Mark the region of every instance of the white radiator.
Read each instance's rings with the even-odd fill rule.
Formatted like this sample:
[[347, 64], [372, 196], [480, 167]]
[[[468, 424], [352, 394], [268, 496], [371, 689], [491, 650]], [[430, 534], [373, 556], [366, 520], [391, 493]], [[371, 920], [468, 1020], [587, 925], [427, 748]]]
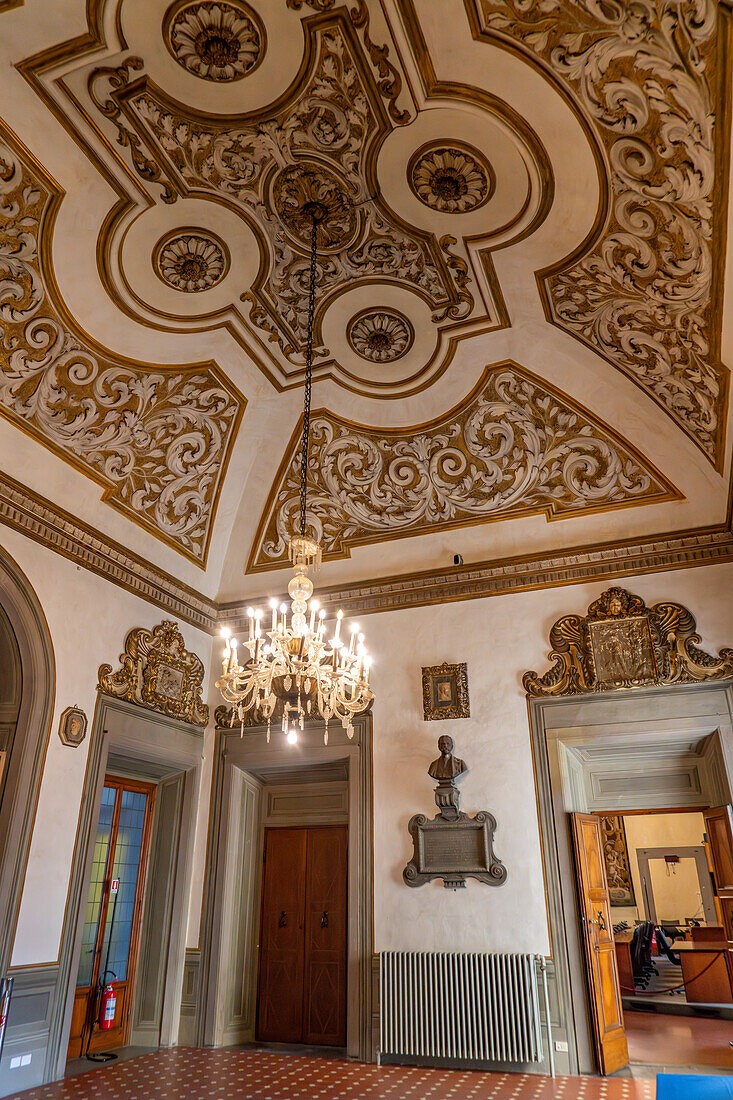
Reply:
[[[381, 1056], [400, 1055], [513, 1063], [542, 1062], [542, 1036], [539, 1003], [537, 968], [542, 972], [546, 1016], [549, 1021], [544, 957], [535, 955], [382, 952], [380, 956], [380, 1016]], [[552, 1042], [548, 1042], [552, 1072]]]

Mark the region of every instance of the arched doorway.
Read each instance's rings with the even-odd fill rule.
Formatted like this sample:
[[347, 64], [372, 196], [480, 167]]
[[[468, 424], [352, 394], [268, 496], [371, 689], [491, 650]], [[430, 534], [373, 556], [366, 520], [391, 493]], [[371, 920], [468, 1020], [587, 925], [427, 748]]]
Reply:
[[0, 709], [0, 721], [3, 725], [0, 748], [5, 753], [0, 784], [0, 975], [4, 975], [9, 965], [25, 870], [53, 708], [54, 688], [54, 658], [51, 638], [40, 603], [29, 581], [11, 557], [0, 547]]

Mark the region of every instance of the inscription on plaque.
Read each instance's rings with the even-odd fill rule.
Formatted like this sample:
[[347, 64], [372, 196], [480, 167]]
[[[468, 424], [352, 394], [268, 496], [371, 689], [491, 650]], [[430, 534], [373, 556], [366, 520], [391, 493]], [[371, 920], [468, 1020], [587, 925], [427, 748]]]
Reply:
[[478, 826], [454, 823], [443, 827], [439, 826], [430, 832], [423, 831], [423, 871], [442, 873], [447, 867], [454, 871], [488, 871], [483, 833], [483, 828]]

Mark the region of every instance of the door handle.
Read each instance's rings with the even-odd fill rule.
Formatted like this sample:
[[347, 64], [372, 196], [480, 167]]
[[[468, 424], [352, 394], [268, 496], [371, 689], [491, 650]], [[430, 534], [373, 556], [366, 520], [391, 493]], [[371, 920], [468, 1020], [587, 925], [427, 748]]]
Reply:
[[287, 924], [286, 911], [282, 910], [278, 922], [278, 927], [281, 928], [286, 927]]
[[598, 910], [597, 915], [597, 923], [600, 931], [607, 931], [607, 927], [601, 910]]
[[324, 910], [322, 916], [320, 924], [321, 928], [325, 928], [328, 927], [328, 916], [327, 911]]

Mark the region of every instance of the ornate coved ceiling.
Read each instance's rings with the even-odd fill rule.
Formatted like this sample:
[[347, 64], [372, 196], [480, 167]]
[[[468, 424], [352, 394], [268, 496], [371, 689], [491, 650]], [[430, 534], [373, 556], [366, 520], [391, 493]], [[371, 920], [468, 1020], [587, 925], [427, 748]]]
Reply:
[[[583, 0], [280, 0], [72, 0], [51, 19], [40, 0], [0, 6], [0, 53], [10, 64], [0, 95], [0, 413], [104, 487], [104, 500], [203, 568], [213, 545], [215, 568], [230, 575], [283, 567], [295, 493], [297, 414], [302, 383], [309, 226], [301, 207], [316, 198], [329, 212], [319, 229], [316, 382], [311, 522], [323, 535], [327, 557], [345, 558], [354, 547], [521, 517], [574, 523], [602, 511], [619, 534], [634, 530], [618, 509], [635, 514], [644, 533], [722, 521], [729, 374], [721, 361], [727, 183], [728, 15], [713, 1], [637, 0], [632, 4]], [[73, 184], [81, 170], [90, 192], [86, 203]]]
[[[537, 512], [553, 517], [630, 504], [676, 498], [675, 490], [653, 467], [584, 410], [514, 364], [488, 369], [476, 390], [439, 422], [395, 431], [380, 437], [366, 426], [351, 424], [325, 411], [314, 412], [311, 425], [315, 458], [309, 466], [309, 502], [311, 521], [327, 559], [348, 556], [350, 547], [393, 537]], [[301, 464], [299, 425], [290, 443], [286, 462], [270, 492], [271, 503], [250, 559], [251, 570], [285, 565], [288, 560], [288, 539], [297, 518]]]

